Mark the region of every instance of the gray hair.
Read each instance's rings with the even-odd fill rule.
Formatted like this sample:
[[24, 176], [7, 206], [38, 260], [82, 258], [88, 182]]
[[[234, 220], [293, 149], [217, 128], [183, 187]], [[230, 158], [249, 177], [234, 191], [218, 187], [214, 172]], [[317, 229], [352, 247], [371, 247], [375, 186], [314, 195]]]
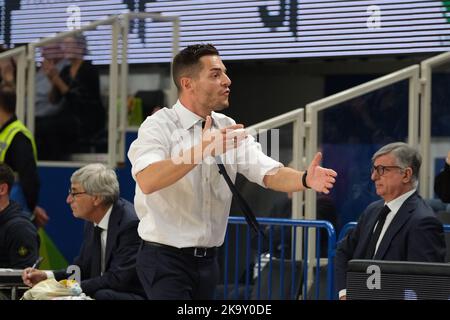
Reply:
[[402, 168], [411, 167], [412, 171], [412, 180], [416, 188], [419, 177], [419, 173], [422, 160], [420, 155], [418, 151], [414, 148], [405, 143], [401, 142], [395, 142], [384, 146], [375, 153], [372, 158], [372, 163], [377, 158], [383, 155], [390, 154], [394, 156], [396, 160], [396, 164]]
[[90, 164], [83, 167], [74, 172], [71, 177], [71, 183], [79, 183], [88, 194], [102, 196], [104, 205], [110, 205], [119, 199], [119, 191], [120, 193], [119, 185], [115, 171], [100, 163], [93, 163], [95, 164]]

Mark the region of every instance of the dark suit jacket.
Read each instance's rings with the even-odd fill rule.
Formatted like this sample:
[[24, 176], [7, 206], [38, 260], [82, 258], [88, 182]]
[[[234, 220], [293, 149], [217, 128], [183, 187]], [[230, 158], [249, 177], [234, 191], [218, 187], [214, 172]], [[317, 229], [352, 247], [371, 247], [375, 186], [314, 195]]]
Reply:
[[[395, 216], [385, 233], [374, 257], [375, 260], [408, 261], [433, 262], [444, 262], [446, 253], [446, 247], [442, 223], [436, 218], [433, 211], [416, 192], [405, 201]], [[384, 205], [384, 199], [370, 204], [359, 218], [356, 228], [349, 232], [347, 236], [338, 243], [336, 252], [335, 263], [335, 269], [336, 287], [338, 291], [346, 288], [346, 280], [347, 264], [350, 259], [365, 259], [366, 250], [381, 209]]]
[[[145, 296], [137, 276], [135, 265], [137, 252], [141, 241], [137, 233], [138, 219], [135, 212], [133, 204], [123, 199], [119, 199], [113, 206], [109, 221], [105, 257], [105, 271], [102, 276], [89, 278], [91, 271], [91, 262], [93, 242], [94, 224], [90, 222], [86, 222], [84, 229], [83, 240], [79, 255], [72, 264], [79, 266], [81, 270], [81, 285], [83, 292], [92, 297], [95, 292], [101, 289], [110, 289], [121, 292], [130, 292]], [[65, 278], [68, 276], [65, 272], [55, 272], [55, 277], [57, 280]]]

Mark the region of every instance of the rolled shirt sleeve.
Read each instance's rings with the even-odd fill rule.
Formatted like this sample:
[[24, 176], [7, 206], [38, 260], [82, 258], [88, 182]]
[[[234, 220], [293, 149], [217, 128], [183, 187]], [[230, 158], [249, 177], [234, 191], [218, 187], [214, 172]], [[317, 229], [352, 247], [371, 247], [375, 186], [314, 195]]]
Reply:
[[137, 139], [132, 143], [128, 152], [128, 156], [132, 164], [132, 175], [135, 180], [138, 173], [153, 163], [169, 158], [170, 153], [169, 149], [170, 143], [165, 136], [161, 134], [162, 130], [160, 126], [165, 124], [164, 123], [160, 124], [156, 121], [150, 118], [148, 118], [141, 126], [139, 130]]
[[255, 141], [254, 137], [249, 135], [245, 140], [245, 142], [238, 148], [237, 155], [237, 160], [238, 172], [244, 175], [249, 180], [265, 188], [266, 187], [263, 181], [264, 177], [268, 174], [275, 174], [277, 170], [283, 166], [283, 164], [275, 160], [263, 153], [261, 144]]

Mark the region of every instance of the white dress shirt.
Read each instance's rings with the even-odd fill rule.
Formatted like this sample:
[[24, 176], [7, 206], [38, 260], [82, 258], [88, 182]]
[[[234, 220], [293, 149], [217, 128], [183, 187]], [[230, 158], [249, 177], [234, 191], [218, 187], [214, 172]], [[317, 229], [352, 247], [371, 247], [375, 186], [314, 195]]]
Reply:
[[102, 229], [101, 234], [101, 274], [103, 274], [105, 269], [105, 254], [107, 239], [107, 233], [109, 221], [112, 210], [112, 206], [110, 206], [106, 213], [100, 222], [97, 224], [94, 223], [94, 226], [98, 226]]
[[[167, 187], [147, 195], [142, 192], [136, 183], [134, 203], [137, 214], [140, 220], [138, 231], [141, 238], [147, 241], [156, 242], [180, 248], [185, 247], [209, 247], [220, 246], [223, 242], [227, 226], [229, 210], [231, 205], [232, 195], [223, 177], [219, 174], [217, 165], [212, 157], [208, 157], [177, 182]], [[186, 150], [201, 142], [201, 124], [202, 118], [190, 111], [178, 101], [172, 109], [163, 108], [145, 120], [139, 129], [137, 139], [131, 144], [128, 154], [132, 167], [132, 176], [136, 180], [136, 174], [153, 163], [170, 158], [172, 154], [177, 156], [181, 150]], [[264, 187], [263, 178], [270, 171], [283, 166], [282, 164], [265, 155], [261, 150], [260, 144], [255, 141], [253, 137], [248, 136], [238, 148], [227, 152], [220, 157], [230, 177], [234, 182], [237, 172], [242, 174], [248, 179]], [[235, 124], [234, 120], [222, 114], [212, 112], [211, 117], [216, 128], [223, 128]]]
[[[389, 202], [385, 203], [389, 208], [391, 210], [386, 217], [385, 223], [384, 224], [377, 242], [374, 254], [374, 257], [377, 251], [383, 237], [392, 221], [403, 204], [415, 191], [416, 193], [416, 189], [413, 189], [392, 200]], [[376, 225], [375, 226], [373, 232], [375, 231]]]
[[[102, 275], [105, 269], [105, 254], [107, 238], [107, 233], [109, 221], [112, 210], [112, 206], [110, 206], [106, 213], [98, 225], [94, 223], [94, 226], [98, 226], [102, 228], [101, 237], [101, 273]], [[46, 276], [47, 274], [47, 279], [55, 278], [53, 271], [47, 270], [45, 270]]]
[[[399, 210], [403, 204], [417, 189], [413, 189], [409, 191], [394, 199], [389, 202], [385, 202], [385, 205], [387, 205], [391, 211], [388, 213], [376, 245], [374, 257], [382, 240], [389, 226], [393, 220]], [[339, 290], [339, 298], [346, 295], [346, 289]], [[376, 223], [372, 232], [374, 232], [378, 223]]]

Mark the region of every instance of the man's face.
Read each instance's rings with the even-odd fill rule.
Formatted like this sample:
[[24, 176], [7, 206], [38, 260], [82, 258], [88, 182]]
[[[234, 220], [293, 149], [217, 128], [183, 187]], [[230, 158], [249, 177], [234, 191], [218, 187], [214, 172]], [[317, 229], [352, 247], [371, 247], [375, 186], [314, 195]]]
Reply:
[[374, 181], [377, 195], [378, 195], [388, 202], [398, 197], [411, 189], [411, 168], [400, 168], [397, 163], [395, 157], [391, 154], [386, 154], [376, 158], [373, 165], [375, 167], [384, 166], [384, 172], [381, 176], [376, 170], [372, 170], [371, 179]]
[[68, 59], [83, 59], [83, 55], [85, 48], [85, 44], [78, 40], [72, 37], [68, 37], [63, 40], [63, 41], [61, 46], [64, 53], [64, 57]]
[[231, 81], [229, 77], [226, 74], [226, 69], [220, 57], [215, 55], [209, 55], [207, 56], [203, 56], [200, 60], [202, 66], [199, 72], [192, 79], [192, 89], [196, 99], [196, 101], [203, 109], [211, 111], [219, 111], [229, 107], [229, 97]]
[[66, 201], [70, 206], [72, 210], [74, 217], [83, 219], [90, 220], [91, 213], [94, 209], [94, 197], [88, 194], [79, 183], [71, 183], [71, 189], [67, 197]]

